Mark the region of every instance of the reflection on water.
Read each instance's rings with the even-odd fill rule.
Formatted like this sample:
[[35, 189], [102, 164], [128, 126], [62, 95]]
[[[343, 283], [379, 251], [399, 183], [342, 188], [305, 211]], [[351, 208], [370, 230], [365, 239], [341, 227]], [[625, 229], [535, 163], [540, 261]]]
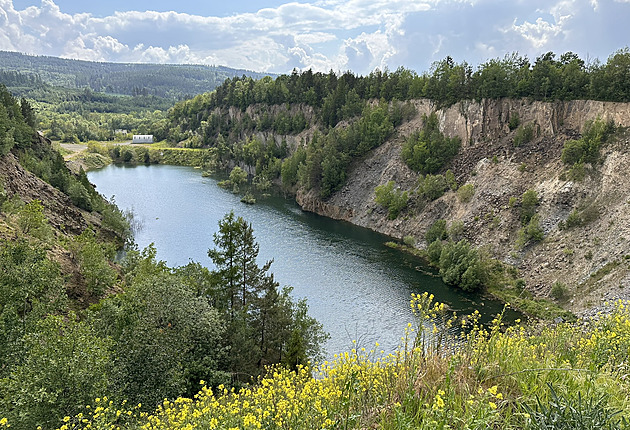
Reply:
[[87, 173], [89, 178], [106, 197], [113, 196], [121, 209], [132, 209], [143, 227], [136, 235], [136, 243], [142, 248], [153, 242], [157, 246], [158, 257], [173, 266], [183, 265], [193, 260], [212, 267], [206, 251], [213, 246], [213, 235], [218, 229], [218, 221], [231, 210], [251, 223], [260, 246], [259, 263], [273, 259], [271, 270], [281, 285], [291, 285], [295, 298], [307, 298], [311, 315], [319, 320], [331, 337], [326, 346], [328, 356], [350, 349], [356, 345], [370, 350], [378, 341], [381, 349], [391, 352], [398, 346], [405, 327], [413, 320], [409, 305], [410, 294], [427, 291], [459, 313], [469, 313], [478, 308], [486, 320], [502, 310], [502, 305], [447, 287], [415, 258], [384, 246], [387, 237], [362, 228], [301, 211], [294, 201], [275, 195], [252, 205], [241, 204], [240, 197], [218, 187], [215, 179], [202, 177], [199, 170], [178, 166], [154, 165], [133, 167], [111, 166]]

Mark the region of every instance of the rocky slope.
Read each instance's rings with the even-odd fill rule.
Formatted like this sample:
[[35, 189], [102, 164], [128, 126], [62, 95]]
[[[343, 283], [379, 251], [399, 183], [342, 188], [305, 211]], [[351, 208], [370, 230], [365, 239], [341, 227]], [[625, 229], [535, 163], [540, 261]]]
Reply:
[[[354, 164], [345, 186], [328, 200], [321, 201], [315, 192], [299, 192], [296, 199], [304, 209], [337, 219], [342, 219], [399, 238], [412, 235], [422, 248], [425, 230], [439, 219], [463, 222], [465, 237], [477, 246], [485, 246], [498, 258], [517, 267], [525, 280], [529, 290], [539, 296], [548, 296], [554, 282], [559, 281], [567, 285], [568, 294], [561, 304], [570, 310], [583, 313], [595, 309], [616, 298], [630, 298], [630, 150], [630, 139], [622, 128], [630, 126], [630, 104], [586, 101], [548, 103], [507, 100], [459, 103], [447, 109], [437, 110], [442, 132], [449, 137], [458, 136], [463, 140], [460, 152], [448, 167], [454, 172], [460, 185], [467, 183], [474, 184], [475, 194], [470, 202], [461, 203], [453, 190], [419, 210], [403, 212], [396, 220], [388, 220], [387, 211], [374, 202], [374, 187], [392, 180], [402, 189], [412, 190], [416, 185], [419, 175], [407, 167], [400, 156], [405, 137], [422, 125], [422, 115], [436, 110], [431, 101], [417, 100], [418, 115], [400, 127], [396, 136]], [[563, 145], [569, 139], [579, 138], [585, 123], [596, 118], [611, 119], [621, 128], [613, 140], [602, 149], [602, 162], [590, 169], [584, 180], [576, 182], [565, 179], [566, 168], [560, 160]], [[518, 208], [513, 204], [527, 189], [535, 189], [540, 200], [538, 211], [545, 234], [544, 241], [518, 249], [515, 244], [520, 224]], [[536, 131], [534, 140], [515, 148], [513, 142], [515, 131], [509, 129], [508, 122], [517, 113], [521, 124], [533, 124]], [[562, 225], [575, 208], [588, 220], [580, 226], [563, 230]]]
[[[80, 234], [88, 228], [92, 228], [104, 240], [115, 242], [120, 242], [121, 238], [113, 231], [102, 225], [102, 216], [96, 212], [89, 212], [81, 209], [74, 205], [70, 198], [65, 194], [39, 178], [24, 168], [12, 152], [0, 157], [0, 181], [7, 200], [17, 199], [26, 204], [36, 199], [42, 203], [44, 214], [57, 240], [48, 241], [45, 245], [50, 258], [59, 264], [62, 272], [67, 278], [67, 290], [69, 297], [76, 301], [79, 307], [83, 307], [97, 300], [86, 291], [85, 280], [81, 274], [78, 261], [74, 255], [64, 247], [59, 245], [67, 239]], [[13, 215], [0, 210], [0, 241], [4, 240], [13, 241], [24, 236], [15, 226]], [[41, 145], [51, 145], [50, 141], [38, 135], [34, 144]]]

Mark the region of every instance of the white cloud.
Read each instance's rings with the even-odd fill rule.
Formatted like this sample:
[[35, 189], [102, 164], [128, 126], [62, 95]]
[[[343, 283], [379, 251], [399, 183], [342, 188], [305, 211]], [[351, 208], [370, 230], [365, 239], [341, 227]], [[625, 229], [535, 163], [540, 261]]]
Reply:
[[[594, 55], [605, 57], [612, 52], [610, 46], [616, 39], [619, 46], [613, 46], [613, 50], [624, 46], [630, 38], [624, 22], [612, 31], [609, 22], [619, 21], [620, 11], [611, 9], [611, 4], [624, 9], [630, 0], [618, 0], [614, 3], [591, 0], [535, 0], [511, 2], [496, 0], [430, 0], [420, 1], [398, 0], [322, 0], [309, 3], [288, 2], [278, 7], [224, 17], [204, 16], [173, 12], [138, 11], [118, 12], [106, 17], [66, 13], [52, 0], [42, 0], [41, 5], [16, 11], [11, 0], [0, 0], [0, 49], [16, 50], [30, 53], [109, 61], [181, 62], [219, 64], [262, 71], [286, 72], [294, 68], [311, 68], [321, 71], [350, 69], [359, 73], [368, 73], [376, 67], [394, 69], [400, 65], [425, 71], [432, 62], [450, 55], [457, 60], [477, 64], [493, 57], [516, 51], [534, 57], [546, 50], [580, 52], [579, 47]], [[606, 51], [601, 52], [598, 43], [606, 38]], [[590, 28], [585, 36], [584, 28]]]
[[539, 17], [536, 19], [535, 23], [525, 22], [521, 25], [517, 25], [515, 20], [512, 26], [512, 30], [522, 36], [526, 40], [530, 42], [534, 48], [538, 50], [542, 49], [549, 44], [550, 41], [562, 33], [562, 26], [560, 25], [550, 23]]

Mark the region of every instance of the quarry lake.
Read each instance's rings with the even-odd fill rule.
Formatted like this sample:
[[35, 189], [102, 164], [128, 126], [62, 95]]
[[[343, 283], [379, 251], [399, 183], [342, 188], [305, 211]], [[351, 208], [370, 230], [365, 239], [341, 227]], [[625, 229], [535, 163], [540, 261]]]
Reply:
[[349, 350], [355, 346], [372, 349], [377, 341], [386, 352], [393, 352], [399, 344], [405, 328], [413, 319], [409, 304], [411, 293], [429, 292], [459, 314], [467, 314], [478, 308], [486, 322], [502, 310], [503, 304], [475, 295], [469, 295], [443, 284], [420, 260], [384, 245], [390, 238], [360, 227], [302, 211], [292, 199], [277, 195], [260, 200], [254, 205], [241, 204], [239, 196], [217, 186], [217, 179], [202, 177], [200, 170], [187, 167], [163, 165], [118, 166], [111, 165], [103, 169], [89, 172], [87, 177], [107, 199], [113, 196], [120, 209], [132, 209], [141, 226], [134, 239], [141, 249], [152, 243], [156, 245], [158, 258], [173, 266], [185, 265], [192, 260], [212, 268], [212, 263], [207, 254], [208, 249], [214, 247], [213, 234], [218, 231], [218, 221], [231, 211], [251, 222], [260, 249], [258, 264], [273, 259], [271, 271], [282, 286], [291, 285], [295, 299], [307, 298], [310, 314], [321, 322], [331, 337], [325, 346], [328, 359], [337, 353]]

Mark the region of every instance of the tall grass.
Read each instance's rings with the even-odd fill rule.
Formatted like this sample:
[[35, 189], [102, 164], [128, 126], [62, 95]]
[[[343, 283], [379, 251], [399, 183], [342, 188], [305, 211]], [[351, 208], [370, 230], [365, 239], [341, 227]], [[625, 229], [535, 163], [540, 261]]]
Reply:
[[96, 404], [79, 417], [68, 417], [63, 429], [94, 428], [192, 429], [362, 429], [371, 428], [394, 429], [500, 429], [627, 428], [625, 421], [630, 415], [630, 368], [628, 360], [630, 351], [630, 309], [628, 303], [618, 302], [614, 311], [591, 322], [565, 323], [552, 326], [505, 326], [500, 315], [486, 328], [478, 323], [478, 313], [462, 318], [454, 316], [441, 304], [434, 303], [430, 294], [413, 295], [411, 303], [417, 322], [407, 327], [398, 352], [386, 356], [376, 343], [374, 350], [355, 349], [336, 356], [334, 360], [312, 368], [299, 368], [295, 371], [273, 366], [264, 377], [240, 391], [202, 385], [200, 392], [192, 399], [167, 400], [151, 414], [139, 414], [137, 409]]

